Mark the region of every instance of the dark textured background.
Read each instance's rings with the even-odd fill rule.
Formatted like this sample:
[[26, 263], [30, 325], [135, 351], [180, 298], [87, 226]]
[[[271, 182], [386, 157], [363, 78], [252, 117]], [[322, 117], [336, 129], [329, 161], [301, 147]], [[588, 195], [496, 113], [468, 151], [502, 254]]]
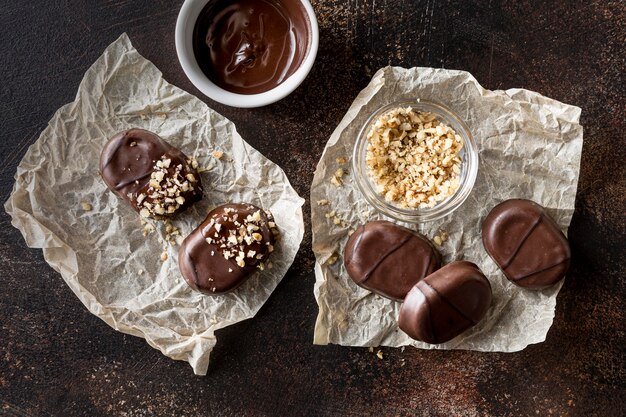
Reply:
[[383, 349], [383, 361], [365, 349], [311, 345], [317, 307], [314, 301], [310, 233], [306, 234], [297, 260], [273, 296], [255, 318], [220, 331], [207, 378], [194, 376], [188, 364], [167, 359], [140, 339], [116, 332], [86, 310], [58, 275], [44, 261], [40, 250], [29, 250], [3, 211], [0, 218], [0, 415], [21, 416], [174, 415], [178, 416], [397, 415], [442, 416], [626, 416], [625, 325], [625, 195], [625, 78], [626, 5], [619, 1], [462, 1], [342, 0], [313, 1], [320, 24], [321, 41], [317, 62], [308, 78], [295, 93], [275, 105], [251, 110], [228, 108], [205, 99], [187, 80], [178, 63], [173, 39], [176, 17], [183, 0], [55, 0], [0, 1], [0, 200], [8, 199], [17, 165], [57, 108], [72, 100], [83, 74], [108, 45], [126, 30], [138, 51], [157, 65], [168, 81], [198, 96], [236, 123], [243, 138], [285, 169], [296, 190], [306, 198], [314, 169], [328, 137], [352, 101], [377, 69], [386, 65], [445, 67], [470, 71], [486, 89], [525, 88], [581, 107], [585, 137], [575, 214], [569, 232], [574, 262], [558, 300], [555, 322], [545, 342], [513, 354]]

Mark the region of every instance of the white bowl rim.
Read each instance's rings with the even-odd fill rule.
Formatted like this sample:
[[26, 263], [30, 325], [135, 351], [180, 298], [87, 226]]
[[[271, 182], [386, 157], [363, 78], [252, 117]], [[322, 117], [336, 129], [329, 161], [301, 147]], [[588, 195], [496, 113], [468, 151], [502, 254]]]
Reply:
[[295, 90], [304, 80], [313, 66], [317, 54], [319, 43], [319, 28], [316, 16], [309, 0], [299, 0], [306, 10], [311, 26], [311, 43], [306, 57], [298, 69], [282, 83], [270, 90], [259, 94], [239, 94], [228, 91], [214, 84], [203, 72], [196, 61], [193, 49], [193, 30], [199, 13], [210, 0], [185, 0], [180, 10], [177, 20], [175, 32], [175, 41], [178, 58], [183, 70], [191, 82], [204, 94], [213, 100], [232, 107], [247, 108], [261, 107], [275, 102], [285, 97]]

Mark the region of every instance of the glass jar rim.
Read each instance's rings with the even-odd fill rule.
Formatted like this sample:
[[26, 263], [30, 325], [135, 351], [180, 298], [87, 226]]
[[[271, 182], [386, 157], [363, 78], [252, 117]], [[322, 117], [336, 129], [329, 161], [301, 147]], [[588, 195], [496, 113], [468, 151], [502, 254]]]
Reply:
[[[478, 149], [470, 130], [464, 121], [455, 113], [441, 103], [417, 98], [400, 100], [379, 107], [370, 115], [360, 130], [354, 148], [352, 158], [352, 168], [358, 188], [369, 204], [381, 213], [396, 220], [411, 223], [419, 223], [437, 220], [447, 216], [460, 207], [472, 191], [478, 173]], [[368, 141], [367, 136], [369, 130], [376, 119], [392, 109], [402, 107], [410, 107], [414, 110], [433, 113], [441, 121], [453, 128], [464, 140], [464, 146], [462, 152], [461, 177], [460, 185], [453, 195], [438, 203], [433, 207], [409, 209], [402, 208], [388, 201], [377, 191], [365, 162], [365, 155]]]

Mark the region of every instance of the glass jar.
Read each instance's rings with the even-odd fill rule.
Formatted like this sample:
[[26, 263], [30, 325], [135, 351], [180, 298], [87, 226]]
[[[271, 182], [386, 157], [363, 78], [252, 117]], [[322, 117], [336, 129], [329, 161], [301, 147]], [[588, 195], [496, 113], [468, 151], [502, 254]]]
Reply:
[[[450, 214], [462, 205], [472, 191], [478, 173], [478, 149], [469, 129], [465, 123], [453, 112], [441, 104], [417, 99], [418, 100], [403, 100], [386, 105], [376, 110], [367, 120], [361, 129], [355, 145], [352, 157], [352, 168], [357, 185], [366, 200], [377, 210], [387, 216], [397, 220], [412, 223], [420, 223], [440, 219]], [[459, 186], [454, 194], [439, 202], [434, 207], [418, 208], [402, 208], [394, 203], [386, 200], [379, 192], [366, 164], [366, 156], [368, 141], [367, 135], [372, 126], [380, 116], [393, 109], [401, 107], [410, 107], [416, 111], [433, 113], [440, 122], [449, 126], [463, 139], [464, 145], [460, 153], [462, 159]]]

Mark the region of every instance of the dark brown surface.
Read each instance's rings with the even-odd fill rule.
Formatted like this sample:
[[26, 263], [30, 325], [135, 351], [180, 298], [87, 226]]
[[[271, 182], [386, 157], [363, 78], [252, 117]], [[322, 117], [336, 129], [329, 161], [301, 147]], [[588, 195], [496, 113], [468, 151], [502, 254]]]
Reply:
[[[468, 70], [489, 89], [524, 87], [583, 108], [584, 144], [576, 210], [569, 232], [573, 263], [558, 299], [555, 322], [545, 342], [513, 354], [382, 349], [384, 360], [364, 349], [311, 345], [316, 308], [313, 296], [312, 257], [309, 232], [290, 272], [256, 317], [220, 332], [207, 377], [194, 377], [188, 364], [170, 360], [138, 338], [117, 333], [86, 310], [58, 275], [47, 265], [39, 250], [29, 250], [4, 213], [0, 235], [0, 413], [8, 416], [161, 415], [194, 416], [378, 415], [461, 416], [614, 416], [626, 415], [624, 350], [626, 298], [624, 209], [626, 201], [624, 120], [626, 19], [623, 1], [498, 2], [494, 1], [318, 1], [313, 1], [320, 22], [321, 42], [317, 61], [309, 77], [293, 95], [264, 109], [240, 110], [206, 102], [236, 123], [243, 138], [284, 168], [297, 191], [306, 198], [313, 171], [327, 139], [358, 92], [378, 68], [387, 64], [432, 66]], [[176, 59], [173, 35], [180, 0], [43, 1], [23, 0], [0, 3], [0, 31], [1, 197], [7, 199], [19, 160], [59, 106], [72, 101], [84, 72], [111, 42], [126, 30], [137, 49], [160, 68], [167, 80], [203, 98], [185, 77]]]

